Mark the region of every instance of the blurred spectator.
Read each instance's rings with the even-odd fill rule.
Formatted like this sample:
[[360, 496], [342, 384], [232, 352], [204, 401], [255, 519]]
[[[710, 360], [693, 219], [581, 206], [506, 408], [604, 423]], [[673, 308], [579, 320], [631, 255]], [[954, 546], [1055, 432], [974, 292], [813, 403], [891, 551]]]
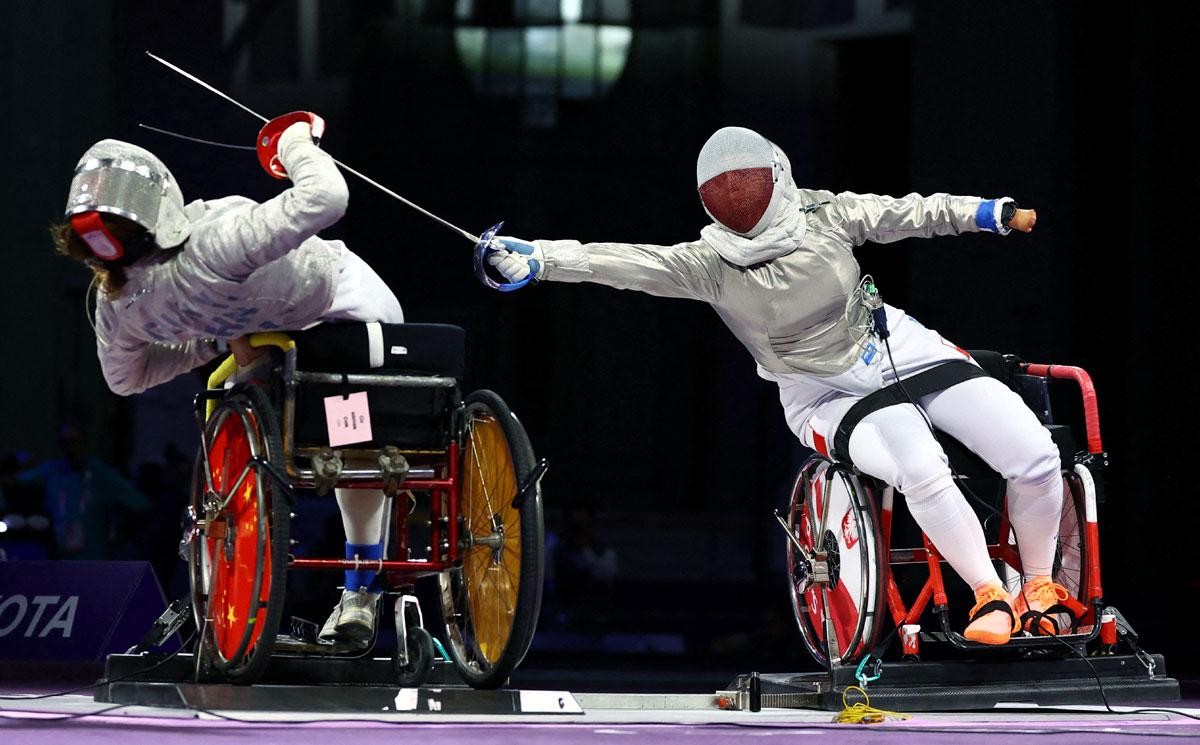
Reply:
[[54, 539], [49, 520], [44, 513], [42, 494], [39, 488], [19, 483], [17, 477], [20, 472], [29, 468], [32, 463], [32, 457], [28, 452], [20, 451], [0, 456], [0, 541], [0, 560], [37, 560], [49, 558], [54, 548]]
[[116, 469], [89, 455], [85, 434], [77, 424], [64, 424], [59, 431], [59, 446], [64, 455], [18, 474], [16, 484], [41, 486], [44, 510], [53, 522], [57, 540], [58, 557], [65, 559], [107, 559], [122, 555], [118, 545], [128, 532], [131, 542], [137, 540], [135, 524], [131, 514], [148, 511], [149, 503], [145, 496], [130, 485]]
[[571, 624], [582, 629], [596, 628], [607, 625], [614, 595], [618, 564], [617, 552], [597, 538], [594, 531], [596, 518], [593, 508], [574, 508], [568, 513], [557, 554], [555, 572], [555, 584], [562, 609]]
[[[804, 647], [793, 615], [781, 604], [776, 602], [759, 610], [751, 628], [717, 636], [709, 642], [708, 658], [726, 664], [753, 665], [768, 669], [795, 664], [811, 665], [812, 661]], [[769, 589], [764, 587], [760, 597], [774, 597], [773, 586]]]
[[39, 513], [42, 509], [40, 494], [38, 490], [25, 487], [16, 480], [20, 472], [29, 468], [32, 463], [32, 456], [24, 450], [0, 455], [0, 514], [7, 512], [20, 514]]

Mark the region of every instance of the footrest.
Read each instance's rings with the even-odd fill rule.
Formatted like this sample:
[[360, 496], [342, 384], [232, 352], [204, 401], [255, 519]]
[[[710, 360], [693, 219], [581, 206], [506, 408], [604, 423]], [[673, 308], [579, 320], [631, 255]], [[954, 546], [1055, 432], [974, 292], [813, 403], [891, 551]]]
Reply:
[[992, 645], [968, 640], [957, 632], [930, 631], [921, 633], [921, 641], [945, 642], [960, 650], [984, 651], [1010, 652], [1014, 649], [1058, 649], [1070, 654], [1064, 645], [1079, 646], [1089, 643], [1096, 637], [1097, 633], [1089, 628], [1087, 632], [1071, 634], [1061, 634], [1056, 637], [1045, 635], [1033, 635], [1026, 632], [1017, 632], [1004, 645]]
[[285, 635], [281, 634], [276, 637], [273, 649], [274, 654], [295, 655], [336, 656], [345, 655], [361, 655], [365, 650], [360, 647], [356, 647], [344, 642], [334, 642], [312, 641], [292, 635]]
[[[1109, 703], [1175, 702], [1181, 698], [1178, 681], [1165, 675], [1165, 662], [1161, 655], [1149, 655], [1155, 674], [1151, 676], [1145, 662], [1134, 655], [1112, 655], [1087, 659], [1021, 660], [1007, 662], [965, 661], [884, 663], [880, 678], [866, 688], [872, 707], [903, 712], [987, 709], [1001, 704], [1022, 703], [1041, 705], [1103, 705], [1097, 675]], [[741, 675], [717, 695], [734, 703], [732, 708], [754, 710], [771, 707], [840, 711], [843, 707], [842, 695], [848, 686], [857, 685], [852, 666], [821, 673]]]

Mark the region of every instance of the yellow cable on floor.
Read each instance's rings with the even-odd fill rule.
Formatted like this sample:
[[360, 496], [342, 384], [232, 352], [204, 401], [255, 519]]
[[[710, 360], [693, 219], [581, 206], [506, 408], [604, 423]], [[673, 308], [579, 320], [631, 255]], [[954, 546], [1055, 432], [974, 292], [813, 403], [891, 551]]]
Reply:
[[[911, 719], [911, 715], [874, 708], [870, 706], [869, 698], [865, 690], [858, 686], [848, 686], [842, 693], [843, 710], [832, 719], [833, 723], [866, 724], [873, 724], [891, 721], [898, 721]], [[851, 690], [858, 691], [862, 696], [864, 701], [849, 705], [847, 696]]]

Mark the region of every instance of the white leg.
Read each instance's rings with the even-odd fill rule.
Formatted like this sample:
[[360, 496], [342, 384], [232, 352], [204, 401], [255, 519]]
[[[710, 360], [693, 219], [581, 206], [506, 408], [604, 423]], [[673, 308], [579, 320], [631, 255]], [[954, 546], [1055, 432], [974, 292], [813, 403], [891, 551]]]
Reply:
[[998, 381], [990, 378], [977, 378], [924, 398], [921, 402], [936, 427], [959, 440], [1008, 481], [1008, 515], [1016, 536], [1025, 576], [1050, 575], [1052, 567], [1063, 496], [1059, 454], [1048, 432], [1017, 394]]

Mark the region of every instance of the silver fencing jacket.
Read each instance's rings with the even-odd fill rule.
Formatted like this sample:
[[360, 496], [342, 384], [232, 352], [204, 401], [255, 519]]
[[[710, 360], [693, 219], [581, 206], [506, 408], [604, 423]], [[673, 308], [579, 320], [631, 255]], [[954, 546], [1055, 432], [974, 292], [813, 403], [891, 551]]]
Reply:
[[341, 218], [348, 204], [347, 184], [330, 156], [304, 138], [283, 138], [278, 153], [291, 178], [293, 186], [262, 205], [242, 196], [190, 203], [184, 210], [193, 224], [183, 251], [161, 251], [126, 269], [128, 281], [118, 298], [100, 297], [96, 309], [97, 349], [103, 373], [111, 390], [120, 395], [130, 395], [166, 381], [218, 356], [212, 339], [226, 339], [260, 331], [303, 328], [317, 322], [334, 300], [338, 267], [347, 250], [341, 241], [326, 241], [314, 236]]
[[852, 250], [867, 241], [885, 243], [907, 238], [984, 231], [1009, 232], [997, 223], [1003, 201], [945, 195], [893, 197], [792, 189], [785, 230], [766, 240], [740, 238], [714, 224], [705, 228], [699, 240], [667, 246], [617, 243], [582, 243], [571, 240], [537, 240], [546, 258], [544, 279], [569, 282], [591, 282], [663, 296], [703, 300], [712, 306], [765, 372], [782, 374], [801, 373], [826, 378], [847, 371], [863, 353], [870, 327], [869, 314], [857, 297], [861, 271]]

